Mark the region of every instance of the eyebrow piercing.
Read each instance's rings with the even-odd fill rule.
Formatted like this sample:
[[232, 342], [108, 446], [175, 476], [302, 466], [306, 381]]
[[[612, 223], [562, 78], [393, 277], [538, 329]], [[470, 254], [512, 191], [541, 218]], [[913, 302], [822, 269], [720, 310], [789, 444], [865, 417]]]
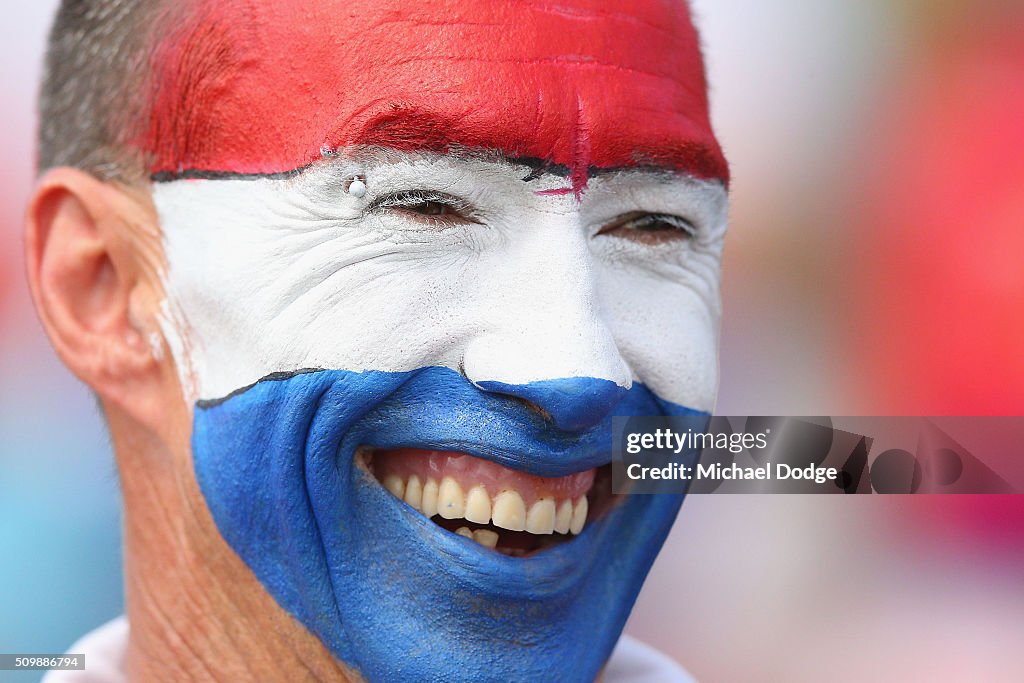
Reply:
[[362, 198], [367, 193], [367, 187], [365, 183], [365, 178], [358, 176], [354, 176], [349, 182], [347, 190], [348, 194], [356, 198]]
[[[367, 189], [364, 176], [356, 175], [347, 181], [346, 192], [354, 198], [361, 198], [365, 196]], [[320, 154], [325, 159], [337, 158], [338, 154], [338, 150], [325, 142], [320, 148]]]

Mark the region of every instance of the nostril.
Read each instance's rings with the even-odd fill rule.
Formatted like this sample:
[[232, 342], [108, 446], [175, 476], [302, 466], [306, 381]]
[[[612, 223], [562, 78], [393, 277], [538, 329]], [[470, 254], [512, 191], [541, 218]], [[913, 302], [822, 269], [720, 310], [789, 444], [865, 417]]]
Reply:
[[500, 393], [510, 400], [521, 405], [529, 411], [538, 415], [543, 420], [554, 423], [554, 418], [548, 411], [536, 404], [522, 397], [506, 392], [498, 392], [486, 387], [477, 387], [489, 393]]
[[519, 400], [542, 415], [560, 429], [569, 432], [580, 432], [595, 426], [604, 420], [622, 400], [629, 390], [610, 380], [588, 377], [573, 377], [538, 381], [521, 384], [513, 384], [496, 381], [482, 381], [474, 383], [483, 391], [505, 395]]

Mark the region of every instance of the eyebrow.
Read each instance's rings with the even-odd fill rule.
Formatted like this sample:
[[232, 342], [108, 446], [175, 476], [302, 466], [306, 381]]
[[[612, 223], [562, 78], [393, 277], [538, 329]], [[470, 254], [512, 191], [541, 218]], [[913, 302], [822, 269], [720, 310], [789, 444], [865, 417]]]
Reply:
[[[511, 144], [475, 145], [465, 143], [480, 136], [479, 131], [468, 131], [458, 118], [426, 108], [391, 103], [388, 110], [372, 116], [347, 140], [347, 144], [405, 152], [425, 151], [443, 154], [462, 160], [501, 162], [529, 167], [532, 171], [524, 180], [533, 180], [544, 173], [567, 177], [575, 170], [568, 165], [541, 158], [510, 153]], [[682, 141], [663, 145], [657, 149], [637, 149], [632, 163], [612, 165], [587, 164], [582, 170], [588, 177], [628, 170], [640, 170], [672, 174], [690, 174], [705, 178], [728, 178], [727, 171], [723, 172], [720, 151], [707, 143], [695, 141]]]
[[374, 115], [365, 122], [346, 142], [351, 145], [380, 147], [402, 151], [429, 151], [447, 153], [455, 140], [468, 138], [458, 121], [454, 117], [418, 107], [410, 107], [392, 103], [388, 110]]

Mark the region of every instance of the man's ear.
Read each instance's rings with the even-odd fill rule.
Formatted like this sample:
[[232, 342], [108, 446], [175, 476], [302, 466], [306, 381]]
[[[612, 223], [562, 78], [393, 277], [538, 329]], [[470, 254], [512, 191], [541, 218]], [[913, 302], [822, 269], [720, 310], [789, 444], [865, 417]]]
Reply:
[[57, 168], [46, 173], [39, 181], [29, 204], [26, 220], [26, 256], [29, 283], [40, 319], [58, 354], [71, 371], [94, 390], [105, 403], [113, 403], [140, 422], [150, 424], [160, 413], [160, 345], [155, 349], [151, 340], [160, 340], [156, 324], [156, 303], [161, 300], [159, 278], [161, 252], [156, 214], [145, 192], [102, 181], [73, 168]]

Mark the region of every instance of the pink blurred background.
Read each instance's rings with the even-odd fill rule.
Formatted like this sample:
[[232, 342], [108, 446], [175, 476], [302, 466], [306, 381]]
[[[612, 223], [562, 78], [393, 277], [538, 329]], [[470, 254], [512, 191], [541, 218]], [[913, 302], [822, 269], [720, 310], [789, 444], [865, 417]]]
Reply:
[[[1024, 414], [1024, 4], [1018, 0], [694, 0], [706, 47], [714, 121], [734, 170], [732, 225], [725, 258], [720, 412], [728, 415]], [[1024, 497], [951, 497], [695, 496], [689, 500], [626, 628], [667, 652], [705, 681], [1024, 680]], [[57, 362], [31, 310], [21, 264], [21, 215], [33, 178], [34, 102], [45, 35], [56, 2], [14, 3], [0, 29], [6, 49], [0, 60], [5, 111], [0, 137], [9, 157], [0, 167], [0, 570], [0, 651], [61, 651], [80, 634], [121, 612], [118, 489], [105, 432], [90, 395]]]

